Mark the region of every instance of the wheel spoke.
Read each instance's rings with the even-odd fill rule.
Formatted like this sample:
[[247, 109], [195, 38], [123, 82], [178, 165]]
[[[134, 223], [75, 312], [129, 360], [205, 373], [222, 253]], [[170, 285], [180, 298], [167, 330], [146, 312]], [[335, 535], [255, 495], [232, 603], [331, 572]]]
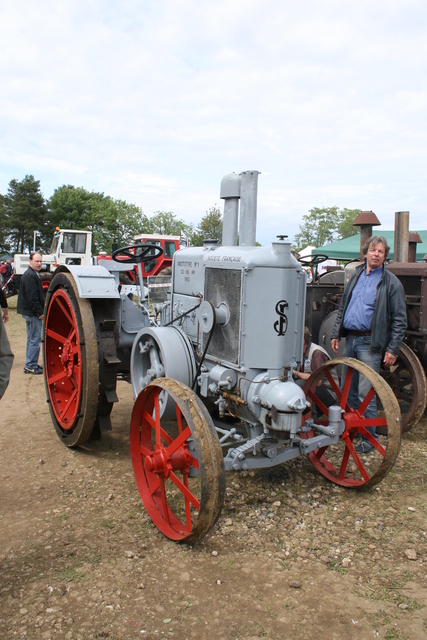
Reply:
[[68, 309], [63, 301], [59, 298], [57, 298], [56, 301], [66, 319], [68, 320], [71, 325], [73, 325], [73, 319]]
[[173, 472], [171, 472], [170, 477], [171, 480], [184, 495], [187, 500], [198, 510], [200, 509], [200, 503], [197, 499]]
[[78, 392], [77, 388], [75, 388], [68, 401], [66, 406], [62, 412], [61, 415], [61, 420], [64, 420], [66, 415], [69, 411], [72, 406], [72, 404], [76, 397]]
[[47, 379], [47, 383], [50, 387], [61, 380], [67, 378], [67, 373], [65, 369], [61, 371], [58, 374], [50, 376]]
[[341, 396], [341, 400], [340, 405], [343, 409], [344, 408], [342, 404], [347, 405], [348, 397], [352, 378], [353, 372], [353, 370], [349, 367], [347, 367], [347, 368], [344, 385], [343, 386], [343, 390]]
[[47, 337], [51, 338], [57, 342], [63, 344], [66, 342], [67, 338], [56, 332], [51, 329], [48, 328], [45, 333]]
[[348, 443], [346, 443], [346, 449], [348, 448], [357, 467], [365, 482], [369, 481], [370, 477], [365, 468], [352, 442]]
[[170, 445], [168, 446], [167, 451], [170, 456], [178, 450], [191, 435], [191, 431], [189, 427], [187, 426], [184, 432], [183, 430], [176, 439], [172, 441]]
[[358, 410], [360, 414], [362, 414], [363, 415], [369, 404], [375, 395], [375, 391], [372, 386], [369, 391], [365, 397]]

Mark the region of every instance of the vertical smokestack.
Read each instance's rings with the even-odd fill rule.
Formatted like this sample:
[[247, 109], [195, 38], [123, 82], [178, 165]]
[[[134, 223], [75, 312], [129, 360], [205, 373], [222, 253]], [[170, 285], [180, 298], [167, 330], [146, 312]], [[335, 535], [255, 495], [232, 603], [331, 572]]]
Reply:
[[240, 246], [255, 246], [256, 242], [257, 199], [258, 179], [259, 171], [254, 170], [241, 172], [241, 198], [240, 213], [239, 242]]
[[395, 215], [394, 249], [394, 260], [397, 262], [408, 262], [409, 248], [409, 211], [403, 211], [401, 212], [396, 212]]
[[382, 225], [373, 211], [361, 211], [353, 222], [353, 226], [360, 226], [360, 255], [362, 255], [362, 248], [365, 243], [373, 234], [373, 226]]
[[220, 198], [224, 200], [224, 214], [223, 219], [222, 246], [237, 246], [238, 224], [239, 203], [241, 186], [241, 179], [239, 175], [235, 173], [225, 175], [221, 182]]
[[415, 232], [411, 232], [410, 234], [409, 232], [409, 245], [408, 258], [408, 262], [416, 262], [416, 247], [417, 243], [422, 243], [422, 240], [419, 234]]

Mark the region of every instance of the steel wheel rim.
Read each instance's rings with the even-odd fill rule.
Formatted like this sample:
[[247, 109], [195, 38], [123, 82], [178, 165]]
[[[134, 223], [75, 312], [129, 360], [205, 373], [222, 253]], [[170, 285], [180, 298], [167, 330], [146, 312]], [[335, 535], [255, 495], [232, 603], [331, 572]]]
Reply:
[[57, 289], [53, 294], [47, 312], [45, 330], [45, 348], [49, 356], [45, 362], [47, 386], [52, 409], [59, 426], [67, 432], [72, 428], [78, 415], [81, 403], [82, 393], [82, 357], [77, 318], [68, 296], [63, 289]]
[[[391, 389], [381, 377], [367, 365], [351, 358], [340, 358], [325, 363], [311, 375], [303, 387], [309, 401], [327, 417], [328, 409], [314, 396], [314, 391], [319, 381], [326, 377], [339, 401], [339, 405], [343, 410], [343, 417], [345, 428], [338, 445], [316, 449], [307, 456], [321, 474], [333, 483], [349, 488], [369, 488], [379, 483], [392, 468], [400, 449], [401, 431], [401, 421], [399, 405]], [[371, 388], [363, 402], [354, 410], [350, 409], [347, 400], [353, 370], [363, 374], [371, 384]], [[380, 414], [377, 418], [369, 420], [362, 415], [370, 400], [375, 394], [380, 405]], [[373, 451], [365, 455], [356, 453], [354, 440], [358, 436], [363, 436], [374, 445]], [[348, 366], [346, 377], [341, 392], [330, 371], [342, 365]], [[386, 427], [387, 433], [379, 436], [379, 443], [365, 428], [369, 426]], [[322, 425], [328, 425], [328, 419], [317, 421]], [[305, 418], [312, 417], [310, 412]]]
[[[405, 433], [418, 424], [423, 415], [426, 408], [427, 400], [427, 383], [425, 373], [420, 361], [416, 355], [406, 344], [402, 344], [396, 365], [390, 369], [381, 370], [382, 377], [386, 380], [391, 387], [398, 400], [405, 404], [401, 408], [401, 410], [409, 405], [408, 411], [401, 411], [402, 415], [402, 431]], [[405, 370], [409, 375], [409, 379], [405, 374]]]
[[[171, 379], [158, 379], [143, 389], [138, 396], [132, 413], [130, 433], [131, 457], [135, 478], [142, 501], [155, 526], [167, 537], [175, 541], [194, 543], [204, 537], [217, 520], [224, 499], [225, 487], [225, 475], [221, 449], [210, 416], [197, 396], [183, 384]], [[176, 404], [176, 425], [171, 428], [162, 418], [159, 395], [166, 392]]]

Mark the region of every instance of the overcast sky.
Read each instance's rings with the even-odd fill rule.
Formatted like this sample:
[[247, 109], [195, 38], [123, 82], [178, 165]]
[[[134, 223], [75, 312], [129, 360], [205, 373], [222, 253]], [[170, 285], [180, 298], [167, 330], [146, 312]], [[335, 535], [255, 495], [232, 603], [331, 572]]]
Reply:
[[9, 181], [33, 174], [47, 199], [62, 184], [80, 186], [137, 204], [148, 216], [158, 210], [172, 211], [186, 222], [197, 223], [209, 207], [221, 203], [218, 190], [224, 174], [259, 169], [258, 222], [257, 240], [269, 244], [279, 232], [293, 238], [305, 213], [312, 207], [333, 206], [374, 210], [385, 228], [393, 228], [395, 211], [410, 210], [410, 229], [427, 229], [426, 167], [427, 147], [427, 3], [423, 0], [216, 0], [211, 2], [200, 0], [37, 0], [0, 1], [0, 193], [6, 193]]

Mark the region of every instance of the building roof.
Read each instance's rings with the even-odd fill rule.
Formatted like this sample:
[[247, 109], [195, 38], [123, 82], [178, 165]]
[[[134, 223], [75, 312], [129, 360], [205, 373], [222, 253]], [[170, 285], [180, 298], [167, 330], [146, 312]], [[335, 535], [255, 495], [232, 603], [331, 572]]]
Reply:
[[[341, 260], [349, 260], [359, 257], [360, 253], [360, 233], [348, 238], [318, 247], [312, 251], [312, 255], [326, 254], [330, 258]], [[416, 259], [418, 261], [422, 260], [427, 253], [427, 230], [415, 230], [420, 236], [423, 242], [417, 244]], [[390, 247], [389, 259], [394, 259], [394, 230], [381, 230], [373, 229], [373, 235], [382, 235], [387, 241]]]

